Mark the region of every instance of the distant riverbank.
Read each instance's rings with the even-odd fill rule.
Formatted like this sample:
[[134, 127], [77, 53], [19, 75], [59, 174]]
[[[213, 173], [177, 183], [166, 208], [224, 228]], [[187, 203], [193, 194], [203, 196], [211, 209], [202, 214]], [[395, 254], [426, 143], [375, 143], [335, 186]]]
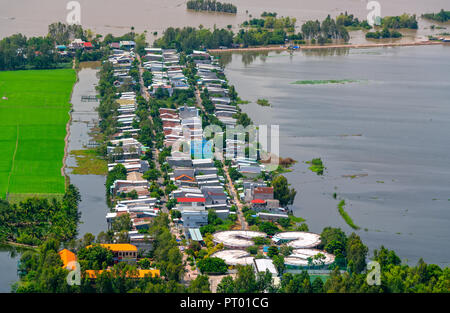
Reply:
[[[301, 50], [326, 49], [329, 48], [370, 48], [379, 47], [402, 46], [409, 46], [432, 45], [437, 45], [442, 44], [442, 42], [430, 41], [414, 41], [416, 42], [398, 43], [379, 43], [357, 44], [341, 44], [319, 45], [303, 45], [299, 46], [300, 51]], [[262, 51], [267, 51], [288, 50], [288, 46], [262, 46], [258, 47], [239, 48], [219, 49], [209, 49], [208, 52], [213, 53], [227, 52], [231, 52]]]

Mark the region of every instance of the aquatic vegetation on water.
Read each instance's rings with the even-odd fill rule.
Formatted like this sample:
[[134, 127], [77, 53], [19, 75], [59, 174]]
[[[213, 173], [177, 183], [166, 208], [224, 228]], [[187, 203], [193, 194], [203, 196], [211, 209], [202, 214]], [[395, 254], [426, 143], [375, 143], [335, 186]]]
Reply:
[[344, 209], [346, 202], [345, 204], [345, 200], [341, 200], [338, 205], [338, 209], [340, 214], [348, 225], [352, 228], [356, 230], [360, 229], [360, 227], [354, 224], [353, 220], [352, 219]]
[[271, 106], [271, 105], [267, 99], [258, 99], [256, 103], [261, 106]]
[[332, 80], [299, 80], [291, 83], [291, 84], [306, 85], [310, 85], [329, 84], [340, 84], [353, 83], [360, 82], [359, 80], [345, 79], [336, 80], [330, 79]]
[[107, 161], [101, 158], [97, 151], [93, 149], [88, 149], [86, 150], [74, 150], [69, 153], [76, 158], [77, 166], [73, 167], [69, 167], [73, 170], [72, 174], [83, 175], [93, 174], [94, 175], [106, 175], [108, 172]]
[[306, 161], [305, 163], [310, 164], [312, 165], [308, 168], [312, 171], [316, 173], [318, 174], [316, 175], [323, 175], [323, 172], [325, 168], [320, 158], [315, 158], [310, 161]]

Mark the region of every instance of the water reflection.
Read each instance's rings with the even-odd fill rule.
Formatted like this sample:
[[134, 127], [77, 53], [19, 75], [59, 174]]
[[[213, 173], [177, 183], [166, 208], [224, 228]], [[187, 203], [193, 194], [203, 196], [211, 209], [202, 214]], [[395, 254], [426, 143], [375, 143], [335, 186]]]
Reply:
[[349, 54], [350, 50], [350, 48], [325, 48], [321, 49], [301, 49], [300, 52], [301, 53], [306, 56], [317, 56], [321, 57], [338, 56], [345, 56]]

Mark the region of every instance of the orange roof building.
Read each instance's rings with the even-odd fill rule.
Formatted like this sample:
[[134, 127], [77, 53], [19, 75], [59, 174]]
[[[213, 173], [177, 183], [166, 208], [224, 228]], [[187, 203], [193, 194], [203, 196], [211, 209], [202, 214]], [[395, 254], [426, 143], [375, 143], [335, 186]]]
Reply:
[[[138, 276], [131, 276], [131, 278], [144, 278], [145, 276], [158, 277], [160, 276], [160, 270], [156, 269], [146, 270], [139, 269], [137, 275]], [[104, 271], [102, 270], [86, 270], [85, 272], [88, 277], [91, 278], [97, 278], [97, 275], [99, 275]]]
[[[63, 268], [67, 268], [70, 262], [75, 262], [77, 259], [75, 254], [69, 250], [65, 249], [62, 250], [58, 252], [58, 253], [64, 265], [63, 264]], [[76, 266], [73, 264], [69, 267], [73, 270], [75, 270]]]

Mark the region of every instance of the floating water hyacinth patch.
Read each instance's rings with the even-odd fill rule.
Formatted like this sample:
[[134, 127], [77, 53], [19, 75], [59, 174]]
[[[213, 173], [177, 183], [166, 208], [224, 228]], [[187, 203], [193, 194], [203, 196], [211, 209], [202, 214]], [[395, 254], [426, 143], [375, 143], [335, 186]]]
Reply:
[[340, 84], [353, 83], [360, 82], [360, 80], [342, 79], [340, 80], [301, 80], [293, 82], [290, 84], [306, 85], [310, 85], [329, 84]]

